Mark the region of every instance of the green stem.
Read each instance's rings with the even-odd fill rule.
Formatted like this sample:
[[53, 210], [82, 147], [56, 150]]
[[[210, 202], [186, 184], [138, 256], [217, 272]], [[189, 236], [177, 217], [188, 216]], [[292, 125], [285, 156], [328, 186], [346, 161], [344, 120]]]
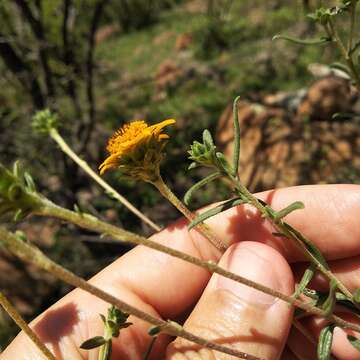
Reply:
[[100, 347], [100, 349], [98, 357], [99, 360], [109, 360], [111, 359], [112, 347], [112, 340], [110, 339], [108, 340], [106, 340], [105, 344]]
[[184, 338], [201, 346], [209, 348], [213, 350], [228, 354], [239, 358], [251, 360], [262, 360], [257, 357], [248, 354], [225, 346], [220, 345], [186, 331], [181, 325], [171, 321], [165, 321], [152, 316], [137, 308], [117, 298], [95, 286], [87, 282], [83, 279], [54, 262], [45, 255], [37, 248], [29, 243], [23, 241], [2, 227], [0, 227], [0, 241], [2, 245], [12, 253], [21, 259], [29, 262], [50, 273], [59, 279], [73, 286], [81, 289], [115, 306], [125, 312], [143, 320], [153, 325], [160, 327], [162, 331], [172, 336], [176, 336]]
[[33, 342], [45, 357], [50, 360], [56, 360], [55, 356], [48, 349], [28, 325], [2, 292], [0, 292], [0, 304], [9, 315], [14, 321], [26, 334]]
[[345, 47], [343, 42], [338, 34], [333, 22], [330, 17], [328, 24], [324, 26], [325, 31], [327, 32], [328, 36], [334, 39], [337, 45], [339, 50], [343, 56], [352, 74], [356, 84], [356, 86], [359, 92], [360, 92], [360, 76], [354, 64], [352, 56], [350, 54]]
[[[93, 216], [86, 214], [81, 214], [56, 206], [50, 202], [46, 207], [40, 208], [38, 215], [55, 217], [77, 225], [81, 227], [101, 233], [105, 233], [118, 240], [132, 243], [138, 245], [142, 245], [164, 253], [205, 269], [212, 273], [216, 273], [227, 278], [258, 290], [269, 295], [276, 297], [290, 304], [300, 308], [311, 314], [322, 316], [325, 315], [324, 311], [312, 305], [293, 298], [292, 296], [288, 296], [262, 285], [243, 277], [228, 271], [222, 268], [212, 261], [204, 261], [182, 252], [145, 238], [99, 220]], [[329, 319], [341, 327], [351, 328], [356, 331], [360, 332], [360, 326], [346, 322], [335, 316], [330, 316]], [[257, 203], [258, 201], [255, 197]]]
[[153, 222], [135, 207], [124, 197], [120, 194], [112, 187], [107, 183], [94, 171], [90, 167], [87, 162], [78, 157], [69, 146], [62, 137], [57, 130], [54, 128], [50, 130], [50, 135], [54, 141], [58, 144], [62, 151], [65, 153], [80, 167], [92, 178], [112, 197], [117, 200], [130, 210], [134, 214], [156, 231], [160, 231], [162, 229]]
[[353, 1], [351, 4], [350, 9], [350, 24], [349, 35], [348, 40], [347, 53], [350, 54], [352, 48], [354, 32], [355, 20], [356, 13], [356, 9], [357, 1]]
[[157, 338], [157, 336], [153, 336], [147, 349], [144, 355], [143, 356], [142, 360], [148, 360], [148, 359], [150, 355], [154, 345]]
[[[151, 182], [167, 200], [171, 202], [191, 223], [197, 216], [189, 210], [183, 203], [171, 190], [164, 182], [160, 175], [155, 180]], [[216, 248], [222, 252], [226, 250], [228, 246], [219, 239], [215, 235], [208, 225], [201, 223], [195, 227], [198, 231], [208, 239]]]
[[[278, 232], [284, 235], [294, 243], [305, 255], [310, 261], [316, 265], [317, 269], [323, 273], [329, 280], [333, 280], [336, 283], [339, 290], [350, 299], [353, 297], [351, 293], [334, 274], [320, 263], [316, 258], [307, 248], [304, 243], [295, 237], [286, 227], [286, 223], [281, 220], [274, 222], [272, 218], [269, 215], [267, 210], [264, 205], [260, 203], [258, 199], [252, 194], [249, 192], [245, 186], [241, 184], [239, 180], [231, 176], [232, 181], [240, 193], [244, 195], [248, 199], [250, 204], [254, 206], [261, 214], [262, 216], [270, 221]], [[309, 244], [311, 242], [304, 237]]]

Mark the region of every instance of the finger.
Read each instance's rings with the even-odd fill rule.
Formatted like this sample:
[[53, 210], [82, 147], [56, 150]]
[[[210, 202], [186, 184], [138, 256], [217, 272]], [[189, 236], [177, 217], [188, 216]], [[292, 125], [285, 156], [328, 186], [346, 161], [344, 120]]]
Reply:
[[[283, 349], [291, 322], [292, 316], [292, 308], [287, 304], [269, 295], [260, 292], [254, 289], [214, 274], [199, 301], [184, 326], [186, 330], [211, 340], [263, 359], [278, 359]], [[292, 274], [287, 262], [277, 251], [265, 245], [252, 242], [245, 242], [231, 246], [220, 260], [221, 265], [231, 271], [288, 295], [292, 294], [294, 285]], [[208, 349], [202, 349], [186, 340], [179, 338], [168, 347], [167, 358], [172, 360], [185, 359], [228, 359], [233, 358]]]
[[[358, 215], [360, 211], [360, 185], [310, 185], [269, 191], [255, 195], [269, 204], [276, 210], [281, 210], [293, 202], [301, 201], [305, 204], [305, 209], [294, 211], [284, 219], [314, 242], [327, 259], [339, 259], [360, 254], [360, 228], [358, 224]], [[210, 223], [217, 227], [217, 231], [224, 235], [226, 239], [235, 237], [237, 241], [259, 241], [267, 244], [277, 249], [290, 261], [298, 261], [305, 258], [287, 239], [272, 236], [273, 227], [257, 212], [250, 206], [241, 206], [231, 209], [220, 216], [211, 218]]]
[[[338, 327], [335, 327], [334, 332], [332, 346], [332, 353], [337, 359], [342, 360], [360, 360], [360, 352], [353, 347], [347, 339], [347, 334], [359, 337], [359, 335], [351, 330], [344, 330]], [[303, 324], [311, 330], [318, 339], [319, 334], [322, 328], [327, 324], [326, 320], [313, 316], [306, 319], [302, 320]], [[336, 313], [345, 320], [353, 323], [360, 324], [360, 319], [353, 315], [349, 313]]]
[[[140, 308], [165, 319], [178, 317], [188, 310], [200, 295], [210, 276], [208, 272], [180, 260], [147, 248], [140, 246], [134, 249], [108, 267], [92, 279], [91, 282], [123, 300], [136, 304]], [[360, 251], [360, 231], [357, 225], [357, 214], [359, 210], [359, 186], [330, 185], [328, 186], [309, 186], [284, 189], [258, 194], [276, 209], [280, 209], [292, 202], [300, 200], [305, 203], [306, 211], [297, 211], [287, 217], [289, 222], [310, 237], [318, 246], [326, 249], [328, 255], [333, 258], [346, 256], [349, 252], [353, 255]], [[289, 259], [295, 257], [290, 253], [294, 250], [288, 243], [271, 235], [272, 229], [250, 206], [232, 209], [209, 220], [217, 235], [226, 242], [230, 243], [248, 239], [267, 243], [282, 251]], [[63, 317], [68, 323], [64, 326], [67, 330], [62, 333], [60, 338], [54, 335], [49, 341], [57, 347], [59, 340], [68, 338], [77, 345], [91, 336], [101, 335], [102, 325], [98, 317], [98, 312], [106, 313], [106, 304], [90, 295], [76, 290], [49, 311], [55, 314], [61, 313], [60, 309], [75, 305], [74, 314]], [[205, 260], [217, 260], [220, 255], [205, 239], [192, 230], [189, 234], [186, 229], [186, 222], [182, 220], [153, 237], [154, 240]], [[148, 342], [147, 328], [144, 323], [133, 320], [136, 324], [123, 333], [122, 337], [128, 336], [127, 343], [129, 349], [133, 346], [141, 352]], [[49, 321], [48, 311], [38, 319], [45, 328]], [[10, 347], [16, 350], [20, 337]], [[324, 239], [328, 239], [328, 246], [325, 248]], [[340, 206], [342, 216], [338, 216]], [[321, 228], [313, 224], [322, 224]], [[327, 211], [323, 210], [325, 204]]]
[[[329, 266], [331, 271], [345, 286], [349, 291], [353, 292], [360, 287], [360, 256], [355, 256], [350, 258], [338, 260], [330, 261]], [[328, 280], [321, 274], [317, 272], [308, 286], [319, 291], [325, 291], [329, 288], [328, 284]], [[304, 263], [299, 263], [292, 266], [296, 281], [299, 282], [304, 272], [308, 265]]]

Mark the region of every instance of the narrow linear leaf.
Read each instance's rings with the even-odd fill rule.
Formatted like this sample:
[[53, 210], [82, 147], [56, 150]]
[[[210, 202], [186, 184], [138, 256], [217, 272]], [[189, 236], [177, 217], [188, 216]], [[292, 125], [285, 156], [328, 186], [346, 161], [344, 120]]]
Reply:
[[322, 306], [323, 309], [325, 313], [324, 316], [326, 317], [332, 314], [336, 301], [336, 292], [337, 284], [333, 278], [330, 282], [330, 287], [328, 296]]
[[349, 54], [350, 56], [354, 54], [360, 47], [360, 41], [357, 41], [353, 47], [350, 51]]
[[335, 294], [336, 300], [336, 304], [344, 307], [351, 311], [355, 316], [360, 317], [360, 309], [353, 303], [356, 302], [354, 298], [353, 301], [346, 296], [342, 293], [340, 292], [336, 292]]
[[351, 335], [347, 335], [347, 338], [350, 343], [353, 347], [359, 351], [360, 351], [360, 340], [355, 337]]
[[334, 69], [339, 70], [344, 73], [344, 75], [349, 77], [349, 74], [351, 74], [351, 71], [348, 66], [345, 65], [339, 62], [335, 62], [329, 65], [331, 69]]
[[81, 349], [89, 350], [92, 349], [99, 347], [105, 344], [106, 340], [101, 336], [96, 336], [83, 342], [80, 346]]
[[230, 165], [226, 159], [223, 153], [217, 151], [215, 155], [218, 162], [219, 167], [223, 169], [224, 171], [228, 173], [233, 174], [234, 172]]
[[334, 325], [332, 324], [324, 327], [321, 331], [319, 337], [317, 349], [318, 360], [326, 360], [330, 359], [331, 353], [331, 349], [333, 338]]
[[304, 204], [302, 202], [298, 201], [296, 201], [285, 208], [275, 213], [274, 220], [277, 221], [278, 221], [292, 212], [299, 209], [303, 209], [304, 208]]
[[354, 293], [353, 296], [353, 298], [356, 303], [360, 303], [360, 288], [357, 288]]
[[205, 212], [198, 216], [188, 225], [188, 229], [190, 230], [191, 229], [200, 223], [211, 217], [216, 215], [226, 210], [238, 205], [242, 204], [246, 202], [244, 199], [238, 198], [234, 198], [236, 199], [231, 199], [220, 205]]
[[327, 43], [332, 41], [332, 39], [328, 37], [322, 37], [318, 39], [302, 39], [289, 36], [285, 35], [283, 35], [277, 34], [279, 35], [275, 35], [272, 39], [273, 41], [276, 40], [280, 39], [281, 40], [285, 40], [289, 41], [293, 43], [304, 45], [319, 45]]
[[194, 192], [198, 190], [205, 185], [218, 178], [221, 177], [221, 173], [220, 172], [216, 172], [206, 176], [206, 177], [195, 184], [187, 191], [184, 197], [184, 201], [187, 206], [189, 204], [193, 194], [194, 194]]
[[193, 162], [189, 165], [188, 170], [190, 170], [196, 168], [198, 166], [196, 162]]
[[234, 140], [233, 161], [233, 174], [236, 178], [238, 174], [239, 161], [240, 157], [240, 127], [238, 117], [238, 102], [241, 96], [237, 96], [239, 97], [236, 97], [233, 103], [233, 116], [234, 136]]
[[156, 340], [157, 340], [157, 336], [153, 336], [150, 342], [146, 351], [143, 356], [142, 360], [148, 360], [150, 356]]
[[340, 113], [335, 113], [332, 115], [332, 119], [337, 120], [350, 120], [356, 117], [358, 115], [354, 113], [348, 113], [342, 112]]
[[316, 267], [315, 264], [311, 264], [305, 271], [297, 288], [292, 297], [295, 299], [296, 299], [302, 294], [304, 290], [310, 282], [314, 275]]
[[325, 259], [319, 249], [309, 240], [298, 231], [290, 225], [289, 224], [284, 222], [283, 224], [296, 239], [300, 241], [304, 244], [311, 255], [323, 266], [327, 269], [329, 269], [329, 267]]
[[35, 192], [36, 190], [35, 182], [34, 181], [32, 177], [29, 172], [24, 172], [24, 178], [26, 185], [26, 186], [31, 192]]

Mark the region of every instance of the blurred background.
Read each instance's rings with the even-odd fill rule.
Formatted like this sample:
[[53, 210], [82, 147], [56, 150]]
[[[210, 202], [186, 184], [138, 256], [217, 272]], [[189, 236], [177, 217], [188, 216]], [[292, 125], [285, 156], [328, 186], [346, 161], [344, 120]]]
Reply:
[[[80, 208], [112, 223], [146, 236], [153, 232], [120, 204], [113, 201], [47, 138], [36, 135], [31, 131], [31, 117], [38, 109], [49, 108], [58, 113], [61, 123], [60, 132], [75, 151], [95, 170], [104, 158], [106, 141], [113, 131], [128, 121], [142, 118], [152, 124], [171, 117], [177, 120], [176, 126], [168, 130], [171, 136], [162, 168], [163, 177], [178, 196], [182, 197], [187, 189], [207, 173], [202, 170], [188, 171], [187, 151], [193, 140], [200, 139], [203, 128], [211, 129], [220, 149], [229, 157], [232, 149], [232, 100], [240, 94], [239, 119], [242, 128], [241, 179], [254, 192], [276, 187], [316, 183], [360, 183], [360, 130], [358, 116], [333, 116], [339, 114], [359, 114], [358, 94], [345, 74], [328, 66], [340, 60], [340, 54], [330, 46], [300, 46], [281, 41], [271, 41], [278, 32], [304, 38], [319, 37], [319, 30], [306, 15], [318, 5], [319, 1], [165, 0], [2, 0], [0, 4], [0, 161], [9, 167], [17, 158], [31, 172], [41, 192], [60, 205], [73, 208], [76, 203]], [[28, 218], [15, 226], [21, 229], [52, 258], [87, 279], [130, 248], [99, 239], [98, 235], [49, 219]], [[69, 287], [41, 273], [2, 250], [0, 254], [0, 287], [28, 321], [69, 291]], [[113, 172], [104, 176], [116, 189], [159, 225], [164, 226], [180, 216], [150, 185], [136, 183]], [[197, 207], [229, 196], [227, 188], [219, 183], [213, 183], [195, 196], [193, 206]], [[0, 311], [0, 352], [18, 331], [9, 318]]]

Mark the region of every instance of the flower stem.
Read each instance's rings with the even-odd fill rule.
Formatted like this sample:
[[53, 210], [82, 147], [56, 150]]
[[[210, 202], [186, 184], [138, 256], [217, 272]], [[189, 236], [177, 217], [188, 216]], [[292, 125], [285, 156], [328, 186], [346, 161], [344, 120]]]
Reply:
[[117, 200], [130, 210], [134, 214], [147, 224], [153, 229], [158, 232], [162, 229], [151, 220], [142, 213], [128, 201], [125, 197], [120, 194], [112, 187], [101, 178], [95, 171], [91, 169], [87, 162], [78, 157], [78, 156], [69, 146], [62, 137], [57, 130], [53, 128], [50, 131], [50, 135], [54, 141], [58, 144], [61, 150], [66, 154], [80, 167], [93, 179], [112, 197]]
[[0, 304], [9, 315], [14, 321], [27, 335], [33, 342], [45, 357], [50, 360], [56, 360], [56, 358], [42, 342], [17, 311], [15, 307], [13, 306], [2, 292], [0, 292]]
[[220, 345], [186, 331], [181, 325], [171, 321], [167, 321], [154, 317], [135, 307], [117, 298], [95, 286], [87, 282], [83, 279], [54, 262], [45, 255], [37, 248], [29, 243], [23, 241], [2, 227], [0, 227], [0, 242], [12, 253], [21, 259], [29, 262], [50, 273], [59, 279], [73, 286], [81, 289], [115, 306], [123, 311], [161, 328], [161, 331], [170, 335], [184, 338], [201, 346], [209, 348], [213, 350], [228, 354], [239, 358], [251, 360], [262, 360], [257, 357], [225, 346]]
[[[283, 294], [260, 284], [228, 271], [222, 268], [212, 261], [205, 261], [182, 252], [145, 238], [104, 222], [91, 215], [85, 214], [80, 214], [57, 206], [49, 202], [47, 206], [40, 208], [38, 215], [55, 217], [75, 224], [81, 227], [101, 233], [107, 234], [115, 239], [132, 243], [138, 245], [142, 245], [164, 253], [203, 268], [213, 273], [215, 273], [258, 290], [269, 295], [276, 297], [290, 304], [300, 308], [309, 313], [320, 316], [325, 317], [325, 312], [317, 307], [299, 300], [294, 300], [294, 298]], [[360, 333], [360, 326], [345, 321], [334, 315], [330, 315], [328, 319], [341, 327], [352, 329]]]
[[[189, 221], [193, 221], [197, 216], [187, 208], [183, 203], [171, 190], [164, 182], [160, 175], [159, 175], [156, 180], [151, 182], [165, 198], [173, 204]], [[214, 233], [208, 225], [203, 222], [195, 227], [198, 231], [208, 239], [216, 248], [222, 252], [226, 250], [228, 246], [218, 239]]]

